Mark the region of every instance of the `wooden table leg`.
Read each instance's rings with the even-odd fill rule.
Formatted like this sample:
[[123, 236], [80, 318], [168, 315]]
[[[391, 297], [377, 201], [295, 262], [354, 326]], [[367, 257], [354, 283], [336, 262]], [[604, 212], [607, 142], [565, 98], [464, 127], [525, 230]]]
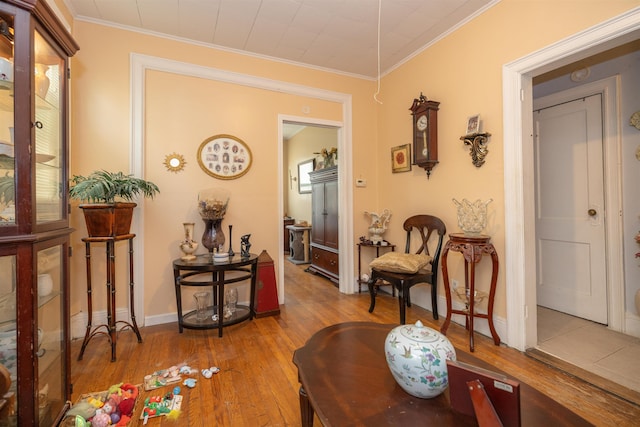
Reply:
[[106, 243], [107, 247], [106, 253], [107, 259], [107, 308], [108, 326], [111, 343], [111, 362], [116, 361], [117, 330], [116, 329], [116, 294], [115, 271], [115, 241], [111, 240]]
[[300, 403], [301, 419], [301, 425], [304, 427], [312, 427], [314, 419], [314, 411], [312, 406], [305, 391], [301, 385], [299, 392]]
[[447, 310], [446, 318], [443, 324], [440, 329], [440, 332], [445, 336], [451, 321], [452, 311], [452, 298], [450, 288], [448, 273], [447, 260], [448, 254], [450, 247], [450, 241], [448, 241], [443, 251], [441, 258], [441, 265], [445, 292], [446, 302], [446, 312]]
[[495, 329], [494, 325], [493, 314], [494, 300], [496, 289], [497, 279], [499, 267], [499, 262], [497, 253], [492, 245], [491, 257], [492, 259], [492, 276], [491, 281], [489, 298], [488, 305], [488, 320], [489, 326], [495, 345], [499, 345], [501, 341]]
[[128, 246], [129, 248], [129, 293], [130, 313], [132, 328], [136, 335], [138, 340], [138, 344], [142, 342], [142, 338], [136, 321], [135, 312], [134, 287], [134, 283], [133, 276], [134, 278], [133, 263], [133, 238], [130, 237]]
[[87, 323], [85, 335], [77, 361], [82, 360], [84, 352], [86, 348], [91, 337], [92, 321], [92, 293], [91, 270], [91, 254], [90, 243], [87, 241], [85, 245], [86, 271], [87, 275]]

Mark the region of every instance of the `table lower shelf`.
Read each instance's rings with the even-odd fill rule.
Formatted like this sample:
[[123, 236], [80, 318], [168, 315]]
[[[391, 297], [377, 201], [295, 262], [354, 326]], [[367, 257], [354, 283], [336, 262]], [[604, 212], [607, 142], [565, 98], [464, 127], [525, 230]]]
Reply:
[[[190, 329], [211, 329], [218, 328], [221, 326], [219, 321], [213, 321], [213, 315], [218, 313], [218, 305], [214, 306], [208, 306], [206, 310], [206, 314], [205, 318], [201, 320], [196, 318], [197, 314], [196, 310], [185, 313], [181, 322], [182, 327]], [[250, 307], [242, 305], [237, 305], [236, 310], [229, 318], [223, 318], [222, 326], [224, 327], [239, 323], [251, 318]]]

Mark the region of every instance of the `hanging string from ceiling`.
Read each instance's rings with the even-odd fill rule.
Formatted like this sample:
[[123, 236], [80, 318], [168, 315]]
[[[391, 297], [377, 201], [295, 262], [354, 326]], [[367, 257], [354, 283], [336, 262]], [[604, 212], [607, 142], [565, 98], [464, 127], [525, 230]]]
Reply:
[[377, 38], [377, 89], [373, 96], [374, 100], [380, 104], [383, 102], [377, 98], [380, 92], [380, 38], [381, 16], [381, 8], [382, 0], [378, 0], [378, 15]]

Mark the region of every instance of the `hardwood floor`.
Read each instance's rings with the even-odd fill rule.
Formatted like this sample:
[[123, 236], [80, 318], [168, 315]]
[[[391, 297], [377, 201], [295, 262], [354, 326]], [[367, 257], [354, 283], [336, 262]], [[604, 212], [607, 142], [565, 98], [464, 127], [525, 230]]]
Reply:
[[[325, 326], [346, 321], [370, 321], [382, 323], [398, 323], [397, 300], [387, 295], [378, 296], [375, 313], [368, 313], [369, 294], [342, 295], [328, 280], [303, 272], [305, 267], [288, 264], [285, 269], [286, 291], [286, 304], [282, 306], [280, 315], [261, 318], [225, 329], [223, 338], [218, 338], [217, 332], [186, 330], [180, 335], [176, 323], [146, 327], [141, 330], [144, 342], [138, 344], [132, 331], [124, 331], [118, 336], [117, 362], [110, 363], [110, 348], [105, 338], [96, 337], [90, 343], [81, 362], [76, 361], [82, 340], [72, 342], [72, 364], [73, 402], [82, 394], [106, 389], [112, 384], [122, 382], [141, 383], [146, 374], [183, 362], [198, 370], [216, 365], [222, 370], [210, 379], [197, 375], [197, 385], [192, 390], [182, 386], [184, 401], [182, 410], [177, 422], [161, 418], [149, 420], [148, 426], [300, 426], [297, 370], [292, 361], [293, 351], [302, 346], [311, 335]], [[492, 339], [476, 334], [476, 356], [543, 392], [594, 424], [600, 426], [638, 426], [640, 407], [531, 358], [516, 350], [502, 346], [494, 346]], [[414, 305], [407, 310], [407, 324], [419, 320], [438, 330], [442, 320], [434, 322], [431, 313]], [[456, 348], [468, 351], [468, 337], [463, 327], [452, 323], [447, 335]], [[168, 387], [151, 392], [143, 393], [143, 397], [170, 391]], [[346, 425], [359, 425], [353, 420], [345, 420]], [[141, 408], [139, 404], [134, 415], [139, 416]]]

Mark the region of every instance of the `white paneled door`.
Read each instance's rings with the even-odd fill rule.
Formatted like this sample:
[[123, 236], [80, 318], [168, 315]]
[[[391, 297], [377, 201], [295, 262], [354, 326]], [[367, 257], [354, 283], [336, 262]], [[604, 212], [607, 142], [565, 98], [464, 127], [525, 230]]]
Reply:
[[536, 188], [537, 301], [539, 305], [605, 324], [607, 323], [607, 297], [603, 160], [602, 96], [599, 94], [559, 103], [558, 99], [542, 98], [534, 104], [534, 113]]

